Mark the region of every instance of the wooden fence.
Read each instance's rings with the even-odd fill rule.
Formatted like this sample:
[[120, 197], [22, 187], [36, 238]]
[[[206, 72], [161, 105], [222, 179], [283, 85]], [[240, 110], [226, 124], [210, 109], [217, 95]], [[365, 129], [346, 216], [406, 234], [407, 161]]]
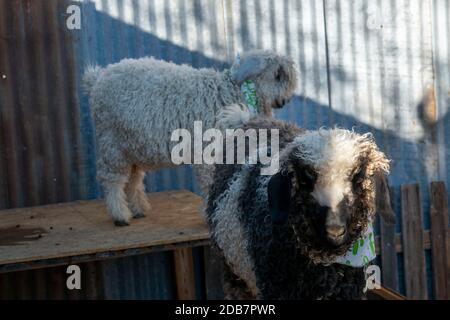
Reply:
[[397, 253], [403, 253], [405, 288], [406, 296], [411, 299], [430, 299], [427, 288], [427, 278], [425, 253], [426, 249], [431, 251], [431, 276], [434, 299], [450, 299], [450, 233], [448, 223], [448, 196], [444, 182], [431, 182], [430, 187], [430, 205], [429, 209], [430, 225], [430, 230], [424, 230], [423, 221], [422, 202], [419, 184], [410, 184], [402, 185], [400, 189], [401, 195], [401, 223], [401, 234], [396, 233], [396, 226], [380, 222], [380, 235], [377, 239], [377, 249], [381, 255], [382, 284], [385, 286], [398, 291], [399, 285]]
[[[432, 299], [446, 300], [450, 299], [450, 231], [448, 223], [448, 195], [444, 182], [432, 182], [429, 189], [430, 195], [429, 215], [430, 219], [430, 229], [425, 231], [423, 220], [424, 215], [420, 188], [418, 183], [401, 185], [400, 189], [401, 213], [397, 225], [401, 225], [401, 232], [397, 234], [396, 225], [389, 225], [380, 218], [380, 233], [376, 238], [376, 249], [381, 258], [382, 286], [394, 290], [393, 294], [381, 298], [384, 299], [398, 299], [399, 295], [394, 294], [400, 289], [399, 280], [398, 253], [403, 253], [403, 274], [405, 293], [408, 299]], [[213, 251], [206, 249], [205, 259], [207, 263], [205, 270], [206, 293], [208, 298], [216, 299], [223, 297], [220, 282], [218, 275], [221, 271], [221, 265]], [[427, 266], [425, 256], [425, 251], [431, 251], [431, 265], [430, 272], [427, 276]], [[428, 281], [431, 277], [432, 284], [432, 295], [428, 294]], [[391, 189], [391, 199], [395, 199], [395, 194]]]
[[[442, 300], [450, 300], [450, 230], [448, 224], [448, 196], [444, 182], [431, 182], [430, 187], [430, 205], [429, 209], [430, 225], [430, 230], [424, 230], [421, 192], [419, 184], [405, 184], [400, 187], [401, 214], [397, 215], [402, 218], [396, 223], [401, 225], [401, 233], [396, 233], [396, 225], [388, 224], [380, 219], [380, 233], [376, 238], [376, 249], [381, 259], [382, 285], [396, 292], [400, 291], [399, 280], [398, 253], [403, 253], [403, 262], [404, 286], [407, 298], [422, 300], [432, 298]], [[220, 272], [220, 264], [213, 259], [208, 262], [205, 275], [207, 296], [214, 298], [222, 297], [217, 280], [217, 276]], [[431, 250], [431, 264], [430, 273], [427, 277], [427, 265], [424, 253]], [[432, 284], [432, 296], [428, 294], [428, 281], [431, 277]], [[382, 299], [399, 299], [390, 295]], [[391, 189], [391, 199], [395, 199], [395, 194]], [[208, 295], [211, 290], [213, 295]]]
[[[187, 190], [148, 194], [157, 213], [148, 218], [135, 221], [125, 229], [115, 229], [101, 200], [81, 201], [54, 205], [7, 210], [0, 212], [2, 226], [0, 230], [0, 299], [50, 298], [55, 299], [75, 298], [80, 299], [127, 299], [131, 298], [154, 299], [172, 298], [187, 299], [205, 298], [210, 299], [222, 299], [223, 295], [221, 279], [222, 264], [216, 253], [209, 246], [208, 230], [198, 211], [202, 199]], [[448, 223], [448, 197], [444, 182], [432, 182], [430, 188], [430, 230], [424, 230], [421, 193], [418, 184], [401, 185], [401, 233], [396, 233], [396, 226], [380, 222], [380, 234], [376, 239], [377, 250], [381, 257], [382, 285], [395, 291], [399, 289], [398, 263], [397, 254], [403, 252], [405, 291], [409, 299], [450, 299], [450, 241]], [[66, 276], [65, 265], [77, 263], [83, 271], [83, 291], [73, 293], [65, 287]], [[111, 261], [123, 259], [135, 256], [133, 273], [122, 274], [122, 269], [112, 268]], [[159, 252], [167, 252], [171, 258], [161, 260], [168, 276], [163, 277], [160, 270], [156, 272], [153, 265]], [[430, 273], [428, 278], [425, 250], [431, 251]], [[432, 296], [428, 294], [427, 279], [431, 279], [433, 286]], [[395, 292], [381, 297], [385, 299], [396, 298]], [[194, 250], [199, 253], [199, 259], [195, 259]], [[154, 286], [165, 288], [159, 292]], [[114, 283], [117, 288], [111, 288], [110, 282]], [[163, 280], [157, 280], [159, 274]], [[175, 292], [171, 289], [175, 283]], [[108, 282], [109, 277], [115, 280]]]

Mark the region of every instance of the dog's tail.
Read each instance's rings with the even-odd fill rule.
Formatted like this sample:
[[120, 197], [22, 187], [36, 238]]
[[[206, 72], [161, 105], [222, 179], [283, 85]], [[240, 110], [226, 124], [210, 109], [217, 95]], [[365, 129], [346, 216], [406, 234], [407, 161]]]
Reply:
[[251, 115], [246, 106], [242, 104], [233, 104], [228, 106], [227, 106], [220, 110], [216, 117], [217, 127], [221, 129], [232, 129], [237, 128], [246, 123], [250, 119]]
[[102, 68], [98, 66], [91, 65], [86, 68], [86, 69], [84, 73], [82, 81], [83, 87], [86, 93], [89, 94], [91, 93], [93, 87], [99, 78], [102, 71]]

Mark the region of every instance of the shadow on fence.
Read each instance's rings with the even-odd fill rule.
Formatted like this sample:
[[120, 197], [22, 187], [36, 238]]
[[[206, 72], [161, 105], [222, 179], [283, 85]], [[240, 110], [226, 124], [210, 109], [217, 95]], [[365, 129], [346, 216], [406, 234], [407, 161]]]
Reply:
[[[94, 132], [87, 99], [81, 92], [80, 79], [86, 63], [109, 64], [126, 57], [137, 57], [148, 55], [178, 63], [187, 63], [197, 67], [214, 67], [221, 70], [229, 65], [222, 60], [209, 57], [199, 51], [190, 50], [96, 10], [93, 2], [83, 2], [83, 9], [90, 14], [79, 33], [72, 33], [64, 27], [64, 15], [59, 15], [70, 1], [46, 1], [26, 2], [32, 10], [25, 10], [20, 3], [1, 0], [1, 8], [0, 39], [0, 69], [8, 75], [0, 84], [0, 143], [8, 151], [0, 153], [0, 209], [100, 197], [95, 176], [95, 153]], [[408, 295], [422, 298], [427, 297], [424, 250], [431, 250], [433, 294], [437, 298], [449, 296], [448, 283], [442, 280], [449, 268], [448, 233], [444, 251], [442, 226], [448, 227], [445, 198], [442, 183], [431, 184], [431, 196], [424, 190], [431, 179], [425, 166], [428, 150], [427, 141], [413, 141], [401, 137], [394, 131], [383, 130], [359, 121], [354, 117], [334, 111], [328, 106], [298, 94], [284, 109], [277, 112], [277, 117], [297, 123], [305, 128], [314, 129], [322, 125], [352, 128], [359, 132], [372, 132], [381, 147], [393, 161], [390, 182], [393, 187], [394, 206], [399, 222], [395, 228], [381, 224], [379, 241], [383, 274], [386, 284], [395, 289], [403, 286], [397, 275], [397, 254], [402, 253], [404, 257], [405, 290]], [[185, 167], [149, 174], [146, 179], [148, 191], [186, 188], [197, 191], [191, 170]], [[48, 275], [35, 277], [42, 287], [51, 282]], [[447, 112], [434, 127], [450, 121], [450, 116]], [[129, 273], [134, 270], [126, 262], [119, 267]], [[419, 185], [399, 186], [403, 183], [417, 181]], [[136, 264], [149, 262], [143, 258], [136, 258]], [[27, 278], [19, 278], [18, 283], [28, 284]], [[214, 51], [220, 51], [220, 45], [213, 42]], [[157, 270], [169, 267], [161, 262]], [[16, 290], [19, 297], [22, 286], [18, 285]], [[447, 252], [445, 259], [438, 252]], [[93, 271], [92, 284], [97, 279]], [[104, 281], [114, 282], [114, 276]], [[15, 72], [9, 71], [13, 65]], [[161, 291], [168, 290], [166, 285]]]

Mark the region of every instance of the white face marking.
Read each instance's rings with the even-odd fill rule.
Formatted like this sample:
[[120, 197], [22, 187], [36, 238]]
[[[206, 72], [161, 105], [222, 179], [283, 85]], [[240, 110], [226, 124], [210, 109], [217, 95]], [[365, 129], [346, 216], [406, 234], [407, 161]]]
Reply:
[[336, 210], [339, 204], [343, 199], [345, 195], [349, 192], [349, 183], [344, 181], [337, 181], [331, 184], [323, 184], [318, 181], [315, 186], [313, 191], [311, 194], [318, 203], [319, 205], [328, 207], [332, 209], [333, 211]]
[[334, 210], [344, 198], [347, 194], [351, 199], [351, 192], [352, 188], [349, 176], [358, 163], [363, 144], [365, 138], [351, 131], [340, 129], [321, 129], [318, 131], [312, 131], [300, 135], [294, 140], [298, 145], [299, 151], [296, 156], [313, 166], [318, 175], [318, 179], [311, 194], [320, 205], [329, 207]]

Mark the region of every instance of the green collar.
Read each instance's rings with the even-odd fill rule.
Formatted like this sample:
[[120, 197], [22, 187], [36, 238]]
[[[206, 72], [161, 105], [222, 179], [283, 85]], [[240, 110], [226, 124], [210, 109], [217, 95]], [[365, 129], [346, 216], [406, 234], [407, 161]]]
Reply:
[[[245, 98], [247, 106], [248, 109], [251, 114], [254, 115], [258, 114], [257, 99], [256, 92], [256, 87], [253, 81], [249, 80], [245, 80], [241, 85], [241, 90]], [[241, 61], [240, 55], [237, 51], [235, 64], [240, 65]]]
[[241, 90], [245, 98], [248, 109], [251, 114], [258, 114], [257, 98], [256, 93], [256, 88], [254, 82], [250, 80], [246, 80], [242, 83], [241, 88]]
[[335, 263], [342, 264], [354, 267], [363, 267], [376, 258], [373, 226], [371, 222], [367, 228], [366, 232], [362, 236], [361, 238], [355, 241], [350, 249], [343, 255], [336, 258]]

